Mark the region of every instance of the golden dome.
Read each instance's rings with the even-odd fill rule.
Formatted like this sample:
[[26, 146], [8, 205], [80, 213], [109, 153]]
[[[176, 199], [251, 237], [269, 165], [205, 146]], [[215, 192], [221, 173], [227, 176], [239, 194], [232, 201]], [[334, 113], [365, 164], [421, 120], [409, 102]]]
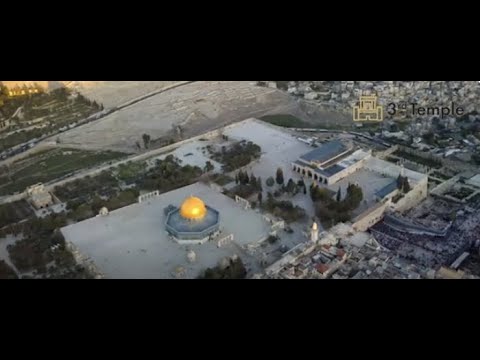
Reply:
[[196, 197], [190, 197], [185, 200], [181, 206], [180, 211], [180, 215], [184, 218], [191, 220], [200, 220], [204, 218], [207, 212], [206, 206], [202, 200]]

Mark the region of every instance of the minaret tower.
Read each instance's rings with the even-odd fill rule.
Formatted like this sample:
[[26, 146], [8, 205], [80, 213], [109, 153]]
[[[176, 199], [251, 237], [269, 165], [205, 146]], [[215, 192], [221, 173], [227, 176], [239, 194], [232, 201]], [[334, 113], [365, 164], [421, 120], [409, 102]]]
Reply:
[[318, 230], [318, 226], [316, 222], [314, 222], [311, 229], [310, 236], [310, 240], [314, 243], [318, 242], [318, 235], [319, 231]]

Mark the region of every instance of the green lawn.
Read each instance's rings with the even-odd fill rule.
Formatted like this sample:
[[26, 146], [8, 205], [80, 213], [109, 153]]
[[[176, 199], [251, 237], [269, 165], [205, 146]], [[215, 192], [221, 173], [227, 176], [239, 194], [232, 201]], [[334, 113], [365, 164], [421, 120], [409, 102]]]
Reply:
[[0, 139], [0, 152], [26, 142], [35, 138], [39, 138], [45, 135], [51, 135], [57, 133], [59, 129], [79, 121], [100, 110], [99, 106], [82, 99], [68, 100], [67, 97], [70, 92], [64, 89], [65, 94], [53, 93], [36, 95], [29, 98], [28, 97], [11, 100], [3, 107], [12, 112], [22, 104], [23, 108], [24, 119], [13, 121], [11, 131], [28, 127], [28, 122], [41, 118], [45, 119], [41, 123], [49, 125], [45, 127], [15, 133]]
[[27, 159], [18, 162], [13, 165], [11, 171], [11, 180], [4, 177], [0, 177], [0, 195], [6, 195], [25, 190], [25, 188], [36, 183], [41, 182], [45, 183], [61, 177], [78, 170], [86, 168], [123, 157], [125, 154], [116, 152], [106, 151], [101, 152], [59, 149], [55, 149]]
[[235, 179], [227, 175], [223, 174], [216, 174], [211, 177], [212, 181], [221, 186], [224, 186], [234, 181], [235, 181]]
[[274, 125], [285, 127], [311, 128], [315, 127], [315, 126], [292, 115], [286, 114], [281, 114], [277, 115], [269, 115], [261, 117], [260, 120], [270, 123]]
[[121, 164], [117, 169], [118, 174], [118, 178], [121, 180], [126, 180], [131, 179], [136, 177], [141, 173], [145, 171], [146, 167], [146, 163], [144, 162], [129, 162], [125, 164]]
[[[315, 129], [338, 130], [343, 130], [350, 129], [351, 125], [347, 124], [328, 124], [324, 123], [320, 124], [313, 124], [289, 114], [279, 114], [277, 115], [267, 115], [260, 118], [260, 120], [264, 121], [271, 124], [288, 128], [310, 128]], [[369, 131], [371, 126], [378, 126], [378, 123], [371, 124], [364, 123], [364, 126], [367, 126]], [[368, 129], [364, 129], [364, 131]]]

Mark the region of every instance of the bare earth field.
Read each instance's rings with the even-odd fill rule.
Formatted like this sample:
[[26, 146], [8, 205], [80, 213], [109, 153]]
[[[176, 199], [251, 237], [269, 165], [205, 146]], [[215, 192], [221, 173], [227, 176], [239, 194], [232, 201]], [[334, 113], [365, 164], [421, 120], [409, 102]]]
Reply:
[[98, 102], [103, 104], [105, 108], [111, 108], [122, 104], [130, 100], [163, 88], [175, 83], [175, 81], [62, 81], [69, 88], [77, 90], [87, 97]]
[[[250, 82], [232, 81], [201, 81], [179, 87], [151, 97], [93, 123], [68, 131], [60, 136], [60, 140], [63, 146], [73, 147], [85, 149], [106, 149], [129, 152], [136, 151], [135, 144], [138, 140], [142, 144], [142, 135], [147, 132], [153, 140], [172, 134], [173, 128], [179, 125], [184, 129], [183, 138], [191, 137], [234, 122], [240, 121], [246, 118], [274, 114], [289, 113], [304, 118], [308, 121], [314, 123], [318, 121], [338, 121], [335, 114], [331, 114], [311, 109], [308, 104], [303, 104], [282, 91], [274, 89], [259, 87]], [[122, 85], [123, 81], [110, 85], [101, 85], [89, 95], [88, 90], [78, 89], [88, 96], [94, 96], [107, 93], [107, 89], [111, 89], [114, 99], [123, 86], [130, 91], [136, 87], [132, 85]], [[129, 100], [143, 94], [130, 94]], [[169, 85], [165, 81], [164, 86]], [[102, 101], [98, 96], [97, 100]]]
[[[159, 90], [176, 82], [177, 81], [49, 81], [37, 81], [36, 83], [45, 88], [54, 88], [62, 85], [80, 92], [89, 98], [103, 104], [105, 108], [115, 107], [135, 98], [145, 95], [154, 91]], [[21, 86], [25, 85], [29, 86], [36, 82], [30, 81], [5, 81], [3, 82], [7, 87]]]

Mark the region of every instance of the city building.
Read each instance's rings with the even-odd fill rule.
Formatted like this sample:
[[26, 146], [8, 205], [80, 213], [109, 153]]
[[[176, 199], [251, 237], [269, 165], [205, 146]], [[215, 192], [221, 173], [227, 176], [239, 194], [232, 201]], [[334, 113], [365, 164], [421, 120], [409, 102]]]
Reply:
[[27, 196], [29, 197], [30, 201], [36, 210], [40, 209], [47, 208], [55, 203], [52, 196], [45, 188], [43, 184], [39, 183], [31, 186], [26, 189]]
[[[335, 140], [324, 144], [310, 152], [302, 156], [297, 160], [292, 163], [293, 170], [306, 178], [311, 180], [319, 186], [336, 184], [343, 179], [348, 179], [357, 172], [362, 171], [368, 172], [367, 177], [373, 180], [379, 176], [389, 181], [383, 182], [382, 187], [376, 189], [374, 193], [374, 197], [377, 202], [383, 202], [391, 200], [398, 194], [397, 179], [399, 175], [408, 178], [409, 184], [416, 195], [419, 199], [423, 199], [427, 196], [428, 176], [424, 174], [404, 168], [402, 165], [399, 166], [372, 156], [371, 151], [366, 151], [346, 145], [339, 140]], [[357, 182], [352, 177], [352, 183]], [[408, 198], [412, 198], [411, 194]]]
[[52, 193], [48, 191], [42, 183], [41, 183], [30, 186], [26, 189], [25, 193], [27, 200], [33, 208], [35, 214], [38, 218], [42, 218], [47, 216], [53, 213], [63, 213], [66, 209], [66, 203], [62, 202]]
[[331, 185], [348, 176], [363, 166], [365, 161], [371, 157], [371, 152], [366, 152], [360, 149], [356, 149], [351, 145], [346, 145], [338, 139], [324, 144], [308, 153], [301, 156], [299, 159], [292, 163], [293, 170], [304, 176], [312, 179], [320, 184]]

